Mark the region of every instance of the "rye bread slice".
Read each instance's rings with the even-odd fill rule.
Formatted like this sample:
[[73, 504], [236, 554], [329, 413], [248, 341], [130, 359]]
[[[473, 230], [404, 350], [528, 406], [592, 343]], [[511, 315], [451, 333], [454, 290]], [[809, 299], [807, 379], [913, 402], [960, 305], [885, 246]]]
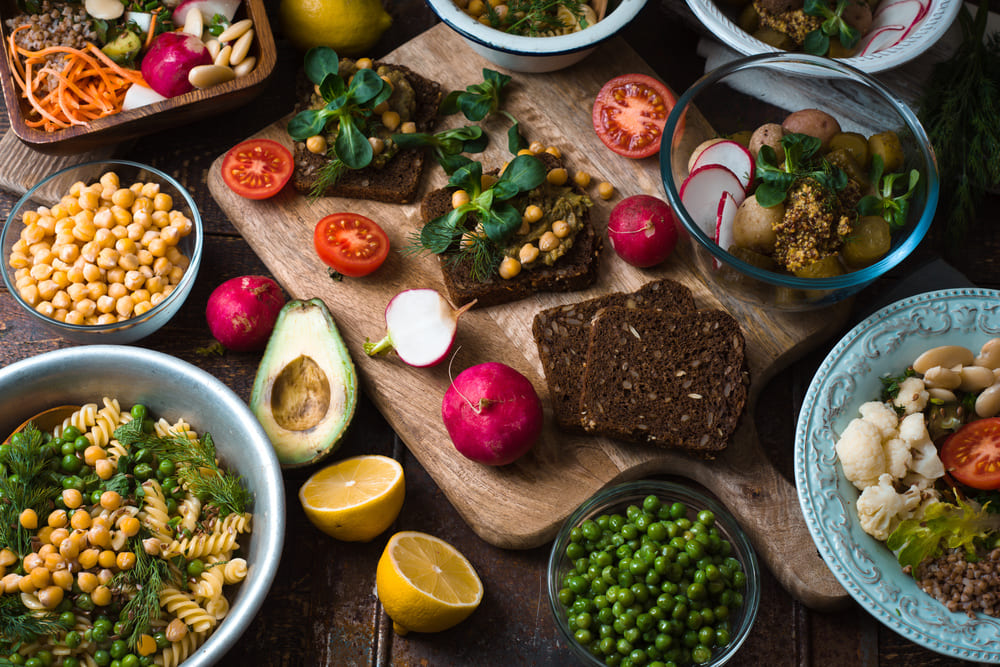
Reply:
[[[473, 280], [471, 273], [471, 259], [464, 257], [457, 259], [451, 255], [440, 255], [439, 260], [444, 282], [451, 302], [458, 306], [477, 299], [477, 307], [488, 307], [522, 299], [538, 292], [564, 292], [581, 290], [593, 284], [597, 279], [598, 259], [602, 246], [601, 236], [594, 230], [590, 218], [590, 208], [584, 214], [583, 227], [576, 235], [570, 249], [551, 266], [522, 271], [511, 280], [494, 276], [484, 281]], [[421, 218], [423, 224], [451, 211], [452, 188], [440, 188], [429, 193], [421, 204]], [[542, 160], [548, 171], [563, 166], [561, 160], [547, 153], [540, 153], [535, 156]]]
[[[380, 201], [390, 203], [407, 203], [415, 201], [421, 182], [426, 156], [424, 150], [404, 150], [399, 152], [381, 168], [369, 167], [358, 170], [347, 170], [334, 185], [325, 189], [321, 195]], [[424, 77], [403, 65], [391, 64], [390, 66], [403, 72], [413, 89], [416, 97], [416, 109], [413, 119], [419, 132], [432, 131], [437, 119], [437, 111], [443, 93], [440, 84]], [[297, 191], [304, 194], [310, 194], [316, 181], [319, 171], [329, 160], [323, 155], [318, 155], [306, 150], [304, 142], [294, 142], [295, 167], [292, 182]], [[307, 107], [312, 91], [312, 84], [301, 74], [297, 90], [299, 102], [296, 113]], [[376, 68], [387, 63], [375, 62]]]
[[737, 321], [723, 310], [698, 310], [683, 314], [652, 310], [609, 307], [600, 312], [592, 323], [580, 406], [586, 431], [632, 442], [654, 443], [660, 446], [682, 449], [697, 456], [711, 458], [725, 448], [744, 410], [748, 385], [744, 336]]
[[685, 286], [668, 278], [649, 282], [634, 293], [611, 293], [580, 302], [562, 305], [538, 312], [533, 319], [532, 331], [542, 365], [555, 418], [561, 429], [582, 432], [580, 405], [587, 351], [589, 343], [592, 318], [603, 308], [614, 306], [629, 308], [644, 308], [682, 313], [696, 310], [692, 292]]

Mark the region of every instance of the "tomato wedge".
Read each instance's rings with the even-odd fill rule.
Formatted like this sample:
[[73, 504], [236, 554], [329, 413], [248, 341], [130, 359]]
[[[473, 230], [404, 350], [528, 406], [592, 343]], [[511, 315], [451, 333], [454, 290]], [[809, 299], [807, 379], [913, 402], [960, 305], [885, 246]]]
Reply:
[[292, 153], [278, 142], [266, 139], [249, 139], [238, 144], [227, 152], [222, 162], [222, 177], [227, 186], [240, 196], [251, 199], [263, 199], [271, 197], [281, 190], [292, 176], [294, 164]]
[[592, 119], [595, 131], [603, 143], [614, 152], [629, 158], [644, 158], [656, 154], [660, 149], [664, 125], [676, 101], [675, 96], [665, 84], [647, 75], [634, 73], [621, 75], [608, 81], [597, 94], [593, 108]]
[[317, 224], [314, 231], [314, 246], [322, 261], [341, 274], [350, 277], [360, 277], [372, 273], [383, 263], [388, 254], [390, 244], [387, 236], [380, 226], [369, 218], [357, 214], [344, 212], [331, 214], [321, 219]]
[[940, 457], [946, 470], [956, 481], [976, 489], [991, 490], [1000, 488], [1000, 418], [995, 417], [973, 421], [965, 425], [945, 440], [940, 449]]

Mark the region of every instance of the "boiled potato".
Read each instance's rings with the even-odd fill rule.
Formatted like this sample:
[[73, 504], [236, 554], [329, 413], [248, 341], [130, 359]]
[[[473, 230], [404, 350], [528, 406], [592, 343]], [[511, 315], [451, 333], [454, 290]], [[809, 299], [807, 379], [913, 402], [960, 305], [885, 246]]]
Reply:
[[838, 121], [831, 115], [818, 109], [805, 109], [790, 113], [783, 122], [782, 127], [786, 133], [801, 133], [820, 139], [822, 148], [826, 148], [833, 136], [841, 132], [841, 128]]
[[868, 140], [868, 144], [871, 156], [879, 155], [882, 159], [884, 166], [884, 173], [888, 174], [899, 171], [903, 165], [904, 157], [901, 143], [895, 132], [891, 131], [886, 131], [871, 136]]
[[772, 207], [763, 207], [758, 204], [755, 196], [749, 196], [738, 208], [733, 221], [733, 239], [735, 245], [744, 248], [766, 255], [773, 254], [777, 240], [777, 236], [774, 230], [774, 226], [780, 223], [784, 215], [784, 205], [780, 204]]
[[859, 0], [855, 0], [848, 3], [843, 12], [842, 17], [845, 22], [850, 26], [855, 28], [863, 35], [867, 34], [870, 30], [873, 22], [873, 16], [871, 8], [866, 2]]
[[756, 129], [751, 136], [748, 148], [755, 160], [759, 153], [761, 147], [765, 145], [769, 146], [774, 150], [780, 165], [784, 160], [784, 151], [781, 145], [781, 140], [785, 133], [781, 125], [774, 123], [769, 123], [761, 126]]

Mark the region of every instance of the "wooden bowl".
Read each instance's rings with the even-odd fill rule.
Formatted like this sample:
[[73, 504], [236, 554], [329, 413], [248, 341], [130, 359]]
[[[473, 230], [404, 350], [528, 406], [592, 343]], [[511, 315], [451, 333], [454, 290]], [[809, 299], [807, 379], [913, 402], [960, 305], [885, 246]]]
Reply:
[[[31, 106], [24, 100], [12, 74], [8, 40], [9, 32], [5, 24], [1, 28], [3, 57], [0, 61], [0, 80], [11, 129], [20, 140], [32, 148], [45, 153], [58, 154], [75, 154], [188, 123], [244, 105], [261, 93], [276, 64], [276, 47], [262, 0], [245, 0], [234, 19], [249, 18], [253, 20], [256, 37], [249, 53], [257, 58], [256, 68], [245, 76], [211, 88], [194, 91], [162, 101], [95, 120], [90, 123], [50, 132], [28, 126], [24, 119]], [[15, 0], [0, 0], [0, 23], [20, 13]]]

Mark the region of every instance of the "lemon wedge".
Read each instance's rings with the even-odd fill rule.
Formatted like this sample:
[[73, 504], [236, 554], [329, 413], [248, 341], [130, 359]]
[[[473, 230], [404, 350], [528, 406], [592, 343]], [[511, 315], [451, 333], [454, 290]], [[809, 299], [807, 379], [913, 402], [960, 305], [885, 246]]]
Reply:
[[397, 633], [405, 635], [408, 631], [427, 632], [438, 632], [452, 627], [466, 618], [477, 608], [483, 598], [483, 585], [471, 563], [456, 549], [445, 541], [422, 532], [403, 531], [395, 534], [389, 539], [377, 566], [376, 577], [377, 594]]
[[405, 486], [403, 469], [399, 462], [389, 457], [378, 455], [362, 455], [342, 460], [316, 472], [300, 487], [299, 498], [306, 515], [315, 526], [338, 540], [347, 541], [369, 541], [389, 528], [399, 514], [405, 495]]

